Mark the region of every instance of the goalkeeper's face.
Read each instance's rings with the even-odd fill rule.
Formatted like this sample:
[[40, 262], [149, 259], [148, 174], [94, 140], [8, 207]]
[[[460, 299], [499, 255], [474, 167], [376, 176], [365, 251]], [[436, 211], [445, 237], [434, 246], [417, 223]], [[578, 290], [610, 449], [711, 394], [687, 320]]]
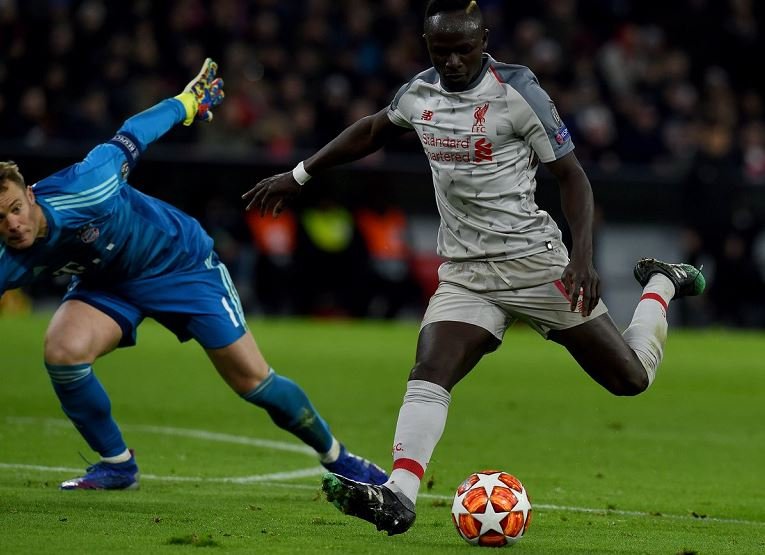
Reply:
[[38, 237], [44, 236], [47, 231], [46, 221], [41, 209], [36, 202], [34, 193], [30, 187], [22, 187], [10, 181], [5, 181], [0, 187], [0, 240], [9, 247], [18, 250], [26, 249], [32, 246]]

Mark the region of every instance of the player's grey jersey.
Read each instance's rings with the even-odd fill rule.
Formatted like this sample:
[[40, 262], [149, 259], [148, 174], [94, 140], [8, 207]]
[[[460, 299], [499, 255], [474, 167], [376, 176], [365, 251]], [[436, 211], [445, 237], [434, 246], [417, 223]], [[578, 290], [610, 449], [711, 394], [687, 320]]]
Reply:
[[393, 123], [416, 131], [430, 163], [441, 222], [438, 239], [438, 253], [452, 260], [504, 260], [518, 258], [546, 250], [561, 243], [561, 232], [547, 212], [539, 209], [534, 199], [538, 161], [551, 162], [572, 151], [574, 145], [549, 96], [540, 86], [534, 74], [525, 66], [502, 64], [485, 54], [483, 70], [466, 91], [449, 92], [442, 87], [435, 68], [422, 72], [400, 89], [389, 109], [388, 116]]

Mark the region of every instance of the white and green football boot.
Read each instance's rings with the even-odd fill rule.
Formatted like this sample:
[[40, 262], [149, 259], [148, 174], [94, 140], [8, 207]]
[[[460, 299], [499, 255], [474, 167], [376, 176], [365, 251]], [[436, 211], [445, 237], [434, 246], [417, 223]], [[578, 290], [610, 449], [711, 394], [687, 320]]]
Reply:
[[666, 263], [653, 258], [643, 258], [637, 262], [634, 268], [634, 277], [644, 288], [651, 276], [656, 273], [661, 273], [671, 280], [675, 288], [675, 293], [674, 298], [700, 295], [704, 290], [706, 286], [706, 282], [700, 268], [696, 268], [690, 264], [678, 263]]

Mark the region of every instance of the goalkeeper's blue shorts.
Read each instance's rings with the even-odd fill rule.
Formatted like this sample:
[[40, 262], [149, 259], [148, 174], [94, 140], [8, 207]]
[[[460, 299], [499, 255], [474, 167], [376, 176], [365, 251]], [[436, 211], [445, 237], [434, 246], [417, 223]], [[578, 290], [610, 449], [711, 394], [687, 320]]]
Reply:
[[63, 300], [80, 300], [105, 313], [117, 322], [123, 333], [119, 347], [135, 345], [138, 325], [147, 317], [152, 318], [174, 333], [180, 341], [196, 340], [204, 349], [215, 349], [229, 346], [247, 332], [246, 323], [238, 295], [225, 265], [219, 261], [214, 252], [197, 268], [154, 277], [127, 281], [114, 284], [97, 284], [74, 277]]

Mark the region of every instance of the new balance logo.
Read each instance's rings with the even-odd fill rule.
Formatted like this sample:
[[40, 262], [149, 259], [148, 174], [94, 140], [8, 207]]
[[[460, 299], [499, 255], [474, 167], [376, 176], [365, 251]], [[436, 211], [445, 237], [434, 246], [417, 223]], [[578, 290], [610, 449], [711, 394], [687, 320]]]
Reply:
[[474, 162], [489, 161], [493, 161], [493, 145], [486, 140], [486, 138], [481, 138], [475, 143]]
[[422, 114], [421, 119], [427, 121], [431, 121], [433, 117], [434, 113], [433, 111], [425, 109]]

